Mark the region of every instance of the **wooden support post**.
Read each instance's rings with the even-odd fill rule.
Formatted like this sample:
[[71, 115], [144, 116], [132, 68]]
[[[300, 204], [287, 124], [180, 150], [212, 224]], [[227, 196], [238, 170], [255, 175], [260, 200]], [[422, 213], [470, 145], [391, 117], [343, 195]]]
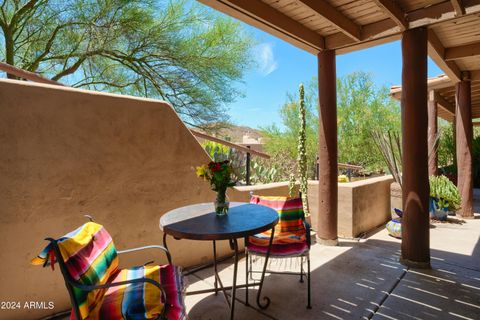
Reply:
[[[454, 168], [457, 168], [457, 147], [456, 128], [456, 120], [457, 118], [455, 114], [454, 113], [453, 119], [451, 124], [452, 126], [453, 145], [454, 150], [452, 151], [454, 152], [453, 157], [453, 164]], [[456, 179], [455, 184], [457, 185], [458, 181]], [[456, 176], [455, 178], [457, 178]]]
[[427, 100], [427, 31], [425, 27], [404, 31], [402, 38], [402, 56], [403, 60], [402, 73], [402, 97], [401, 101], [402, 117], [402, 136], [403, 152], [402, 199], [404, 212], [402, 223], [401, 263], [408, 266], [420, 268], [430, 268], [429, 231], [429, 189], [428, 170], [427, 131], [428, 123]]
[[435, 98], [435, 92], [431, 90], [429, 94], [428, 109], [428, 150], [429, 154], [428, 163], [428, 176], [438, 175], [438, 157], [436, 145], [437, 139], [438, 129], [437, 112], [438, 108], [436, 99]]
[[464, 218], [474, 218], [472, 202], [473, 198], [472, 169], [472, 143], [473, 135], [471, 99], [471, 85], [470, 81], [461, 81], [456, 84], [456, 147], [457, 169], [458, 174], [457, 179], [457, 183], [461, 198], [461, 206], [460, 215]]
[[[250, 152], [247, 152], [246, 155], [246, 185], [250, 185], [251, 166], [251, 156]], [[247, 146], [248, 149], [250, 149], [250, 146]]]
[[319, 204], [317, 235], [319, 243], [327, 245], [337, 245], [338, 241], [337, 230], [338, 220], [338, 207], [337, 156], [337, 121], [336, 98], [336, 59], [334, 50], [325, 50], [318, 53], [318, 73], [319, 95], [319, 186], [318, 194]]

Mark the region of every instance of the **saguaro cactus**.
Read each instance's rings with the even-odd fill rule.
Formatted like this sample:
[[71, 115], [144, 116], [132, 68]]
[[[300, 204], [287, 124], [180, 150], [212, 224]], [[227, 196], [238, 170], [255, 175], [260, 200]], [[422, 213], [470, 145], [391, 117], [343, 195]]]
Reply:
[[300, 127], [298, 137], [298, 174], [300, 182], [300, 187], [299, 189], [302, 195], [303, 206], [305, 214], [309, 216], [309, 210], [307, 194], [308, 194], [307, 167], [306, 142], [306, 112], [304, 96], [304, 87], [301, 83], [299, 88], [300, 94], [299, 109]]

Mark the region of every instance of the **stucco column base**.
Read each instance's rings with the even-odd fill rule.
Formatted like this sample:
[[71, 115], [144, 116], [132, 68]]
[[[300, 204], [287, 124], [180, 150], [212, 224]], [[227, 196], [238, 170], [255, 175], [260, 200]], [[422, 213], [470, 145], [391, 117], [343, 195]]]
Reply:
[[316, 240], [317, 243], [321, 245], [330, 246], [337, 246], [338, 244], [338, 239], [322, 239], [317, 237]]
[[400, 258], [400, 263], [405, 266], [413, 268], [422, 269], [431, 269], [430, 261], [426, 262], [421, 262], [413, 261], [408, 259]]

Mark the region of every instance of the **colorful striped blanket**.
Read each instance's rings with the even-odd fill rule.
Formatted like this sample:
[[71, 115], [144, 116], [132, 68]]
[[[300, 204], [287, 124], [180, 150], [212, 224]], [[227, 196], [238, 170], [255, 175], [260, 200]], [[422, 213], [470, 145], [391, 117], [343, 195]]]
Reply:
[[[300, 254], [308, 250], [308, 245], [306, 237], [306, 230], [304, 224], [304, 215], [303, 206], [301, 198], [277, 197], [258, 196], [254, 195], [251, 199], [250, 203], [262, 205], [275, 209], [279, 216], [279, 222], [275, 227], [275, 231], [271, 253], [274, 255], [287, 255]], [[249, 251], [261, 253], [265, 253], [268, 247], [271, 234], [271, 230], [249, 237], [249, 243], [247, 247]]]
[[[183, 319], [185, 315], [182, 298], [183, 282], [180, 270], [173, 266], [146, 266], [122, 270], [117, 267], [119, 263], [116, 249], [110, 235], [103, 226], [93, 222], [89, 222], [57, 240], [61, 255], [70, 276], [81, 285], [100, 285], [144, 277], [152, 279], [162, 284], [167, 292], [167, 301], [162, 302], [162, 298], [160, 290], [152, 284], [131, 284], [90, 291], [81, 290], [75, 287], [73, 289], [74, 298], [78, 305], [82, 320], [113, 319], [155, 319], [162, 312], [165, 302], [172, 306], [167, 309], [168, 319]], [[32, 261], [33, 265], [44, 265], [47, 261], [51, 262], [52, 270], [55, 260], [52, 242]], [[71, 319], [75, 319], [72, 311]], [[169, 290], [173, 293], [168, 295]]]

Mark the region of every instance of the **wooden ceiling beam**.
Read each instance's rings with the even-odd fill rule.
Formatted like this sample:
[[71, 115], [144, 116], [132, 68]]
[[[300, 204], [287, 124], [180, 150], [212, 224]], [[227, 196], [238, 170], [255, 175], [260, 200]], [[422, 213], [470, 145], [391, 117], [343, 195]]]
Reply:
[[403, 10], [397, 3], [392, 0], [372, 0], [401, 28], [401, 31], [408, 29], [408, 21], [406, 20], [406, 16], [404, 11]]
[[[334, 7], [332, 8], [344, 18], [342, 24], [330, 16], [335, 25], [343, 25], [338, 33], [324, 37], [299, 22], [260, 0], [197, 0], [200, 2], [282, 39], [308, 52], [315, 54], [324, 49], [335, 49], [337, 54], [342, 54], [397, 40], [400, 39], [403, 23], [398, 24], [391, 18], [386, 19], [362, 26], [354, 22]], [[420, 9], [405, 13], [405, 19], [408, 24], [408, 28], [412, 28], [439, 23], [456, 19], [450, 0], [445, 0]], [[466, 15], [480, 13], [480, 0], [462, 0]], [[447, 66], [451, 66], [452, 70], [446, 73], [451, 75], [460, 72], [453, 61], [446, 61]], [[326, 0], [300, 0], [313, 6], [323, 6], [316, 3], [326, 3]], [[392, 5], [385, 0], [375, 0], [387, 7]], [[395, 18], [401, 20], [401, 14], [395, 9], [391, 9], [390, 13], [397, 11]], [[457, 82], [458, 75], [451, 79]], [[397, 0], [387, 0], [393, 3]], [[387, 10], [382, 10], [388, 15]], [[435, 61], [440, 64], [440, 61]]]
[[459, 59], [471, 57], [478, 56], [480, 55], [480, 42], [476, 42], [471, 44], [454, 47], [446, 48], [445, 51], [445, 61], [449, 61]]
[[321, 50], [325, 49], [324, 38], [319, 34], [263, 2], [259, 0], [250, 0], [246, 1], [240, 0], [197, 0], [200, 2], [228, 15], [238, 19], [246, 23], [259, 28], [290, 43], [311, 53], [316, 54]]
[[[363, 42], [359, 43], [346, 36], [342, 33], [333, 34], [325, 37], [325, 46], [329, 49], [335, 49], [338, 54], [342, 54], [369, 47], [373, 45], [377, 42], [381, 43], [385, 43], [399, 39], [393, 35], [401, 34], [401, 28], [391, 19], [386, 19], [377, 22], [362, 26], [362, 32]], [[450, 0], [449, 0], [420, 9], [406, 13], [406, 19], [409, 24], [409, 28], [414, 28], [456, 19]], [[463, 0], [466, 10], [466, 15], [480, 13], [480, 0]]]
[[462, 80], [462, 76], [461, 72], [459, 68], [454, 61], [445, 61], [445, 49], [443, 45], [433, 30], [429, 28], [428, 33], [428, 51], [429, 55], [432, 59], [447, 75], [453, 82], [458, 82]]
[[[415, 21], [428, 20], [441, 20], [453, 18], [455, 17], [455, 11], [452, 11], [452, 4], [450, 0], [446, 0], [426, 7], [411, 11], [406, 14], [406, 18], [410, 23]], [[480, 1], [478, 0], [463, 0], [462, 2], [465, 10], [465, 14], [473, 13], [479, 11]], [[422, 22], [424, 24], [429, 22]], [[409, 26], [412, 27], [412, 25]]]
[[[368, 41], [373, 40], [379, 38], [383, 36], [390, 36], [394, 33], [398, 33], [400, 29], [395, 22], [390, 19], [386, 19], [362, 26], [362, 33], [363, 41]], [[363, 44], [357, 42], [349, 37], [348, 37], [343, 33], [339, 32], [325, 37], [325, 47], [328, 49], [333, 48], [337, 48], [342, 47], [348, 45], [354, 45], [358, 43], [359, 47]], [[393, 41], [398, 40], [398, 38], [392, 39], [390, 40]], [[389, 42], [388, 39], [384, 42]], [[342, 53], [342, 50], [337, 53]]]
[[480, 70], [474, 70], [470, 71], [470, 80], [473, 82], [480, 81]]
[[360, 26], [355, 23], [334, 7], [327, 2], [323, 0], [300, 0], [299, 2], [310, 8], [312, 10], [317, 14], [328, 20], [331, 24], [350, 37], [355, 40], [358, 41], [362, 40], [362, 30]]
[[466, 13], [465, 8], [462, 2], [462, 0], [451, 0], [451, 3], [454, 9], [456, 16], [461, 16], [465, 14]]
[[452, 115], [455, 115], [455, 106], [447, 100], [437, 92], [435, 91], [431, 91], [430, 95], [430, 99], [435, 101], [446, 111]]

